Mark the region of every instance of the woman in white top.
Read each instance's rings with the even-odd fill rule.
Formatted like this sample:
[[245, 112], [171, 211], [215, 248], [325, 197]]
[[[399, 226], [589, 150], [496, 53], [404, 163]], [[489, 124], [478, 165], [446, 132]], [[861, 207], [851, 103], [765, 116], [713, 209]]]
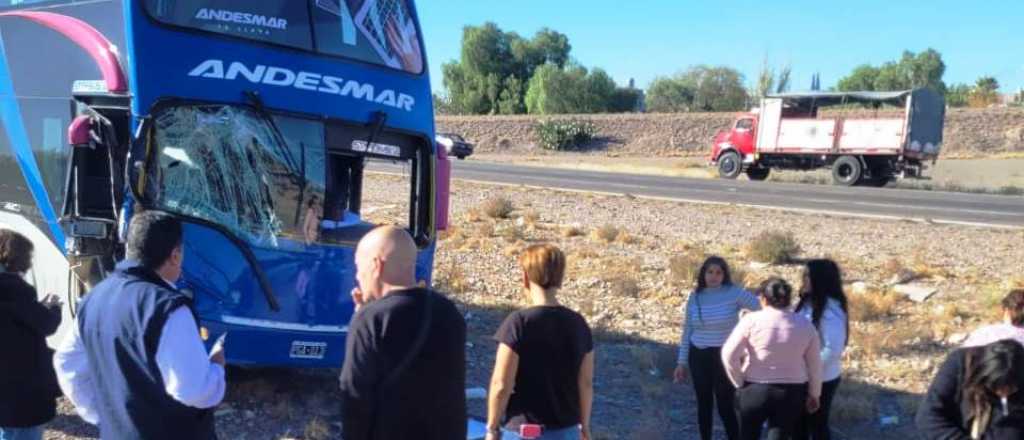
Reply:
[[734, 403], [736, 390], [727, 375], [721, 359], [721, 348], [738, 322], [739, 310], [760, 310], [760, 303], [756, 297], [739, 286], [733, 284], [726, 261], [720, 257], [712, 256], [705, 261], [699, 270], [696, 290], [690, 295], [685, 308], [685, 318], [674, 378], [677, 383], [685, 382], [691, 374], [698, 405], [698, 426], [702, 440], [710, 440], [712, 432], [712, 408], [717, 404], [719, 414], [729, 440], [739, 439], [739, 428]]
[[813, 413], [805, 413], [797, 427], [794, 439], [801, 440], [807, 439], [822, 440], [830, 440], [829, 415], [831, 403], [840, 383], [842, 355], [847, 344], [849, 330], [847, 299], [844, 292], [840, 269], [834, 261], [827, 259], [814, 259], [806, 264], [799, 301], [796, 307], [797, 313], [805, 316], [814, 324], [821, 338], [822, 379], [823, 383], [819, 410]]

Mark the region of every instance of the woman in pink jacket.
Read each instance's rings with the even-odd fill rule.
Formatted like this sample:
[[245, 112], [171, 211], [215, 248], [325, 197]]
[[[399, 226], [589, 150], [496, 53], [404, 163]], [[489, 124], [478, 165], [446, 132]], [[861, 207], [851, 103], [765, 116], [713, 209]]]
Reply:
[[739, 416], [740, 439], [759, 440], [763, 424], [767, 421], [771, 438], [789, 439], [805, 407], [811, 414], [818, 409], [822, 385], [822, 368], [819, 337], [812, 323], [805, 317], [789, 311], [793, 288], [781, 278], [771, 278], [763, 283], [758, 291], [763, 310], [747, 314], [732, 332], [722, 348], [722, 359], [729, 378], [737, 388], [736, 405]]

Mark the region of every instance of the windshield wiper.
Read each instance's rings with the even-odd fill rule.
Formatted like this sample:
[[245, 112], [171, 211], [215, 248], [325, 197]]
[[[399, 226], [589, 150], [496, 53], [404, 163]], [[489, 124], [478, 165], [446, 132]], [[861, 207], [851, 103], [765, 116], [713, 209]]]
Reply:
[[370, 130], [370, 134], [366, 144], [367, 151], [371, 151], [375, 142], [386, 124], [388, 116], [384, 111], [376, 111], [371, 114], [371, 119], [367, 126]]

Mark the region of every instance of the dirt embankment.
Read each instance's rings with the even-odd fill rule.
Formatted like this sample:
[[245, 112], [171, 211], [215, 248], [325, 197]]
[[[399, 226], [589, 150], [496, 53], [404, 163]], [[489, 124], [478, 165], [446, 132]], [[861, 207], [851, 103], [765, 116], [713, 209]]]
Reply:
[[[736, 113], [683, 113], [679, 114], [612, 114], [551, 116], [542, 119], [583, 119], [592, 122], [598, 130], [598, 138], [592, 148], [628, 155], [651, 156], [672, 156], [704, 153], [709, 146], [712, 138], [718, 131], [728, 128], [735, 117]], [[1024, 109], [1000, 108], [996, 109], [952, 109], [947, 112], [943, 154], [947, 157], [979, 157], [1013, 153], [1024, 153]], [[480, 153], [527, 153], [537, 149], [532, 125], [541, 118], [534, 116], [437, 116], [438, 131], [459, 133], [476, 144]], [[892, 112], [857, 111], [843, 113], [848, 116], [869, 117], [886, 115]]]

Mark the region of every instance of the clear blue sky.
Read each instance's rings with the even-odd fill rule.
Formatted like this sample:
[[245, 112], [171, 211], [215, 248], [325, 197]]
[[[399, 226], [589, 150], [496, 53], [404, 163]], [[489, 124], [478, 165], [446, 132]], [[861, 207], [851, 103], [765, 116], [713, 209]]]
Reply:
[[899, 58], [904, 49], [916, 52], [932, 47], [940, 52], [947, 67], [944, 79], [946, 83], [972, 82], [981, 75], [995, 76], [1006, 93], [1024, 86], [1024, 0], [997, 0], [978, 2], [938, 0], [862, 0], [841, 2], [796, 0], [715, 2], [672, 0], [609, 1], [551, 0], [420, 0], [418, 6], [434, 88], [441, 91], [441, 64], [459, 57], [463, 26], [493, 21], [504, 30], [530, 37], [541, 27], [549, 27], [567, 35], [572, 46], [571, 55], [586, 67], [603, 67], [620, 85], [635, 77], [639, 87], [646, 87], [655, 76], [673, 74], [695, 64], [727, 65], [739, 69], [750, 84], [756, 76], [765, 57], [775, 66], [792, 65], [792, 89], [808, 89], [813, 72], [820, 72], [823, 87], [827, 88], [862, 63], [878, 64]]

